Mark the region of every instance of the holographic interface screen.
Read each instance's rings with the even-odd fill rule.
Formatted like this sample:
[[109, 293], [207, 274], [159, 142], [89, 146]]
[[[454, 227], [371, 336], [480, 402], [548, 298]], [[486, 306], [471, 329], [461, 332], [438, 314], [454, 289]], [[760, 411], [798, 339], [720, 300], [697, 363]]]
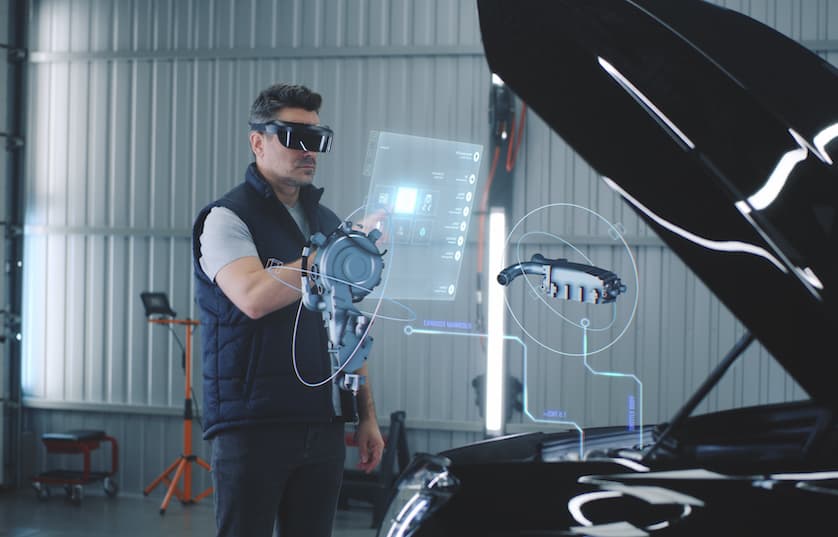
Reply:
[[363, 174], [371, 178], [366, 208], [367, 215], [383, 208], [388, 214], [384, 224], [385, 240], [383, 247], [389, 249], [385, 262], [385, 275], [382, 283], [371, 296], [382, 296], [395, 299], [453, 300], [456, 295], [459, 274], [465, 252], [466, 238], [475, 202], [477, 181], [483, 153], [483, 145], [375, 131], [371, 133]]

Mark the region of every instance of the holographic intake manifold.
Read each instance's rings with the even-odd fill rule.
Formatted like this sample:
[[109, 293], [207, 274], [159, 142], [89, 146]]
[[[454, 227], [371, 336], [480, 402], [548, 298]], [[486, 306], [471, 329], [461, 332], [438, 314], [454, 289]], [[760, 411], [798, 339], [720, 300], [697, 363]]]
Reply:
[[616, 274], [608, 270], [590, 265], [570, 262], [565, 259], [548, 259], [540, 254], [534, 254], [530, 261], [517, 263], [506, 268], [497, 275], [497, 282], [507, 287], [516, 277], [526, 274], [542, 276], [541, 288], [551, 297], [591, 304], [602, 304], [614, 302], [620, 294], [625, 293], [627, 288]]

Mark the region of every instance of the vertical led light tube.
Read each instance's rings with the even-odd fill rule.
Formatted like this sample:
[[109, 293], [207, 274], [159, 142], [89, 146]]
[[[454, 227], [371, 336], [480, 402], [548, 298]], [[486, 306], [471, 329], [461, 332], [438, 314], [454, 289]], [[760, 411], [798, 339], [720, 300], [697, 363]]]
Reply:
[[497, 283], [496, 277], [505, 267], [505, 252], [506, 224], [504, 208], [492, 208], [489, 216], [487, 306], [487, 363], [486, 376], [485, 427], [487, 436], [501, 436], [504, 432], [504, 378], [505, 318], [504, 287]]

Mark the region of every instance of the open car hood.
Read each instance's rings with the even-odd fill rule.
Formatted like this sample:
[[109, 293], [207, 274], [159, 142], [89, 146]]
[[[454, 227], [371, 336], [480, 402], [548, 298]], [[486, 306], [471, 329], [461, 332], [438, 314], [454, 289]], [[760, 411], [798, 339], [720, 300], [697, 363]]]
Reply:
[[797, 43], [741, 14], [696, 0], [478, 0], [481, 30], [489, 66], [614, 188], [762, 343], [816, 401], [838, 409], [838, 237], [835, 230], [838, 201], [838, 70]]

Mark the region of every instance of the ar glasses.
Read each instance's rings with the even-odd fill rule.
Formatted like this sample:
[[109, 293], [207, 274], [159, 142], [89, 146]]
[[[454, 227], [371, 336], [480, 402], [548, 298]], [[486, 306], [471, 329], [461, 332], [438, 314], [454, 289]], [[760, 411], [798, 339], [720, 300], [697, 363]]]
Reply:
[[249, 123], [251, 129], [269, 134], [276, 134], [280, 143], [286, 148], [314, 152], [330, 152], [332, 140], [334, 134], [332, 130], [326, 126], [273, 120], [265, 123]]

